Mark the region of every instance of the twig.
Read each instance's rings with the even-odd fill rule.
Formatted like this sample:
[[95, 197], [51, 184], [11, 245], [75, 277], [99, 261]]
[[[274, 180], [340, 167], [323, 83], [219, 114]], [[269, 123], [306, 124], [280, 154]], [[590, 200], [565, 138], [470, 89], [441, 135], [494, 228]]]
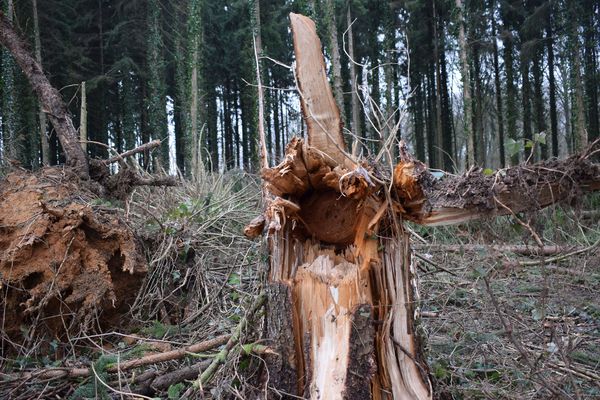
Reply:
[[[535, 374], [536, 365], [531, 361], [530, 354], [526, 351], [521, 342], [518, 341], [514, 335], [512, 324], [506, 319], [501, 309], [497, 299], [494, 293], [491, 289], [488, 276], [484, 276], [483, 279], [485, 287], [493, 306], [508, 337], [510, 341], [515, 347], [521, 356], [522, 359], [529, 368], [531, 373]], [[564, 391], [547, 381], [545, 377], [539, 375], [539, 379], [546, 389], [547, 389], [555, 396], [561, 395], [567, 398], [571, 398]]]
[[540, 248], [544, 248], [544, 244], [539, 236], [528, 223], [526, 223], [519, 218], [514, 212], [514, 211], [504, 204], [495, 196], [494, 195], [494, 200], [505, 209], [514, 217], [517, 222], [529, 231], [536, 242]]
[[536, 261], [520, 261], [519, 264], [521, 266], [532, 266], [545, 264], [560, 261], [573, 256], [580, 254], [585, 253], [599, 246], [600, 244], [600, 239], [589, 246], [585, 248], [574, 251], [561, 255]]
[[238, 325], [230, 337], [226, 345], [214, 359], [208, 367], [202, 372], [197, 381], [198, 386], [202, 387], [209, 383], [220, 365], [226, 361], [230, 351], [239, 341], [243, 331], [256, 312], [263, 306], [266, 301], [267, 297], [265, 292], [261, 292], [256, 298], [247, 315], [241, 319]]

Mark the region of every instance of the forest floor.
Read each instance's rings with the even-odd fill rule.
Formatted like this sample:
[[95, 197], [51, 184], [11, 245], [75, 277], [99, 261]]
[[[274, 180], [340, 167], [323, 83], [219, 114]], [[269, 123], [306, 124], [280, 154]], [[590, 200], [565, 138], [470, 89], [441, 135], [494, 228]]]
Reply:
[[[0, 359], [0, 398], [128, 398], [131, 392], [139, 397], [176, 399], [192, 393], [203, 398], [262, 398], [262, 389], [256, 388], [262, 364], [260, 353], [268, 350], [268, 343], [261, 342], [262, 318], [251, 313], [264, 281], [266, 260], [264, 241], [244, 238], [243, 226], [261, 212], [260, 182], [254, 177], [237, 172], [203, 175], [176, 188], [136, 188], [127, 201], [107, 200], [94, 195], [92, 190], [75, 190], [72, 179], [53, 169], [41, 174], [5, 178], [0, 184], [0, 270], [3, 277], [23, 273], [2, 287], [2, 352]], [[577, 399], [600, 398], [600, 251], [592, 246], [600, 239], [600, 222], [597, 214], [588, 219], [569, 208], [556, 206], [539, 213], [530, 224], [546, 242], [566, 248], [567, 256], [520, 256], [502, 249], [506, 245], [527, 243], [535, 248], [529, 233], [510, 216], [448, 228], [424, 228], [411, 224], [415, 254], [420, 260], [422, 322], [435, 389], [445, 398], [535, 399], [564, 397]], [[243, 334], [225, 357], [217, 345], [188, 348], [176, 357], [164, 357], [133, 368], [131, 360], [147, 360], [194, 344], [225, 343], [237, 327]], [[581, 206], [584, 210], [600, 209], [600, 198], [590, 195]], [[62, 243], [59, 253], [48, 254], [50, 242]], [[34, 190], [12, 198], [27, 184]], [[464, 245], [483, 244], [482, 248], [460, 248]], [[219, 367], [199, 378], [199, 373], [213, 367]], [[585, 249], [577, 255], [567, 255], [573, 249]], [[138, 240], [128, 236], [128, 232], [136, 232]]]
[[[585, 250], [582, 254], [564, 257], [560, 255], [532, 256], [517, 255], [502, 249], [504, 245], [528, 243], [535, 250], [536, 244], [525, 229], [510, 217], [503, 217], [491, 222], [474, 222], [458, 227], [423, 230], [427, 243], [415, 242], [416, 254], [421, 260], [421, 305], [429, 352], [429, 363], [440, 393], [454, 399], [538, 399], [561, 398], [588, 399], [600, 398], [600, 253], [597, 242], [600, 237], [600, 223], [597, 215], [592, 219], [583, 219], [572, 210], [557, 206], [538, 213], [533, 224], [546, 242], [562, 246], [567, 254], [572, 246]], [[460, 244], [497, 244], [496, 248], [485, 246], [467, 251], [460, 249]], [[598, 198], [586, 205], [598, 209]], [[453, 252], [444, 251], [450, 243]]]

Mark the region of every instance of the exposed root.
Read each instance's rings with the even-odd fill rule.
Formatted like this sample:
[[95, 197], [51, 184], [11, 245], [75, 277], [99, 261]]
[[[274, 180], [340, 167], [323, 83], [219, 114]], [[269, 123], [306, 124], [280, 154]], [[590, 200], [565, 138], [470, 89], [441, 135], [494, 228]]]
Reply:
[[[2, 313], [0, 317], [3, 334], [3, 348], [7, 346], [5, 339], [30, 341], [50, 334], [57, 337], [91, 329], [98, 318], [102, 325], [115, 323], [118, 316], [126, 312], [129, 302], [133, 299], [147, 268], [141, 249], [132, 232], [115, 214], [104, 209], [95, 208], [89, 203], [95, 197], [81, 185], [78, 179], [57, 168], [49, 168], [35, 175], [22, 172], [10, 174], [0, 185], [0, 284], [2, 288]], [[23, 326], [29, 327], [25, 332]]]

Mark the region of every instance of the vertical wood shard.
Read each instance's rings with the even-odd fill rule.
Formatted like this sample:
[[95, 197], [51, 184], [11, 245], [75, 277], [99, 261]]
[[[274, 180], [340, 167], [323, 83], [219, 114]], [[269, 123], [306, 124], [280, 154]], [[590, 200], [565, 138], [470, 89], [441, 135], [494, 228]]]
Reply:
[[294, 50], [296, 57], [296, 73], [298, 88], [300, 92], [303, 115], [308, 129], [308, 144], [324, 153], [328, 165], [337, 165], [344, 166], [349, 169], [353, 168], [355, 164], [347, 154], [342, 133], [342, 123], [339, 110], [330, 87], [326, 71], [323, 55], [321, 51], [321, 42], [317, 35], [314, 22], [309, 18], [302, 15], [291, 13], [290, 18], [294, 44]]

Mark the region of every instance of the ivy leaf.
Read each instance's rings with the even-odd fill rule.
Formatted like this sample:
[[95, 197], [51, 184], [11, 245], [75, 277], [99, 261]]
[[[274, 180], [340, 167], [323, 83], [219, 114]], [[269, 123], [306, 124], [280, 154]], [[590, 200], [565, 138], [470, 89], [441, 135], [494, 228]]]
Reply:
[[542, 133], [536, 134], [534, 136], [534, 141], [541, 144], [546, 144], [546, 133], [544, 132], [540, 132]]

